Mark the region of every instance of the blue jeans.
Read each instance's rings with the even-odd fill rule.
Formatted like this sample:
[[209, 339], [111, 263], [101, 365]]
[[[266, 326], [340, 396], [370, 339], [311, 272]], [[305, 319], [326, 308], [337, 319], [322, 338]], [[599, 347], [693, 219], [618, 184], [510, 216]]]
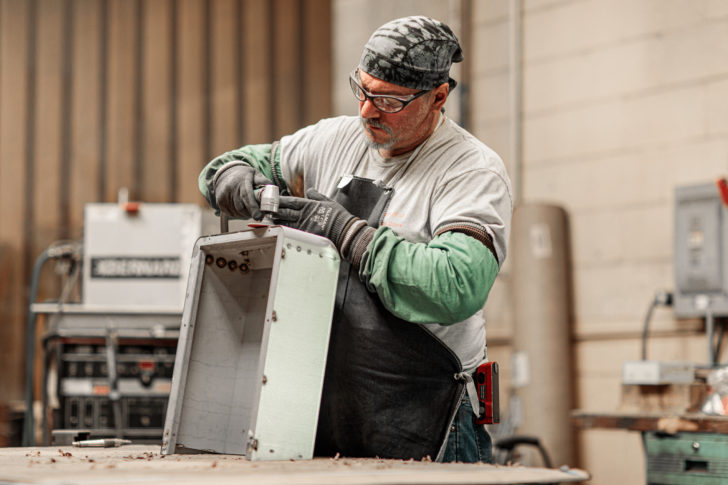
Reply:
[[453, 421], [443, 457], [443, 462], [464, 462], [468, 463], [479, 462], [493, 463], [492, 446], [491, 438], [484, 426], [475, 424], [475, 415], [466, 394], [463, 398]]

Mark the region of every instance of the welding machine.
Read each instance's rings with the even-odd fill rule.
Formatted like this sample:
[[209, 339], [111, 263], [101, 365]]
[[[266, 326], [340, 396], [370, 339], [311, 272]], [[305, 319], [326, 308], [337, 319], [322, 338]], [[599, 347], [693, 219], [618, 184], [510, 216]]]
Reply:
[[[55, 302], [31, 303], [28, 329], [31, 343], [36, 315], [45, 315], [46, 332], [43, 338], [45, 354], [43, 373], [43, 442], [49, 445], [48, 428], [45, 422], [48, 408], [53, 408], [53, 438], [84, 431], [95, 437], [113, 437], [160, 442], [169, 393], [192, 249], [202, 232], [203, 210], [194, 204], [99, 203], [85, 205], [83, 241], [78, 271], [82, 272], [80, 303]], [[34, 373], [32, 347], [28, 346], [28, 389], [26, 396], [25, 446], [34, 444], [32, 377]], [[54, 439], [55, 444], [63, 444], [60, 439]]]

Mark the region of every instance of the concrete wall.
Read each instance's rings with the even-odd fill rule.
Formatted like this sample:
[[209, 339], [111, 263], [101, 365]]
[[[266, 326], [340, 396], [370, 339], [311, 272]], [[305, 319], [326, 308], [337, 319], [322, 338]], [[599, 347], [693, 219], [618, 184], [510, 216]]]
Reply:
[[[570, 217], [574, 308], [573, 335], [576, 395], [574, 407], [594, 411], [615, 411], [620, 403], [620, 377], [622, 361], [639, 358], [643, 317], [657, 289], [673, 289], [673, 195], [675, 186], [713, 181], [728, 171], [728, 1], [718, 0], [524, 0], [522, 15], [523, 92], [522, 201], [563, 205]], [[464, 54], [472, 59], [471, 98], [472, 132], [502, 155], [512, 174], [516, 171], [511, 137], [509, 3], [504, 0], [472, 1], [472, 47]], [[445, 20], [460, 35], [459, 13], [464, 3], [443, 1], [405, 2], [342, 0], [334, 3], [334, 76], [344, 77], [354, 65], [370, 32], [385, 20], [412, 13], [423, 13]], [[577, 432], [578, 464], [593, 473], [592, 485], [644, 483], [644, 460], [639, 434], [625, 431], [585, 430]], [[669, 309], [655, 310], [647, 354], [652, 359], [707, 362], [707, 346], [699, 320], [676, 320]], [[513, 323], [507, 262], [486, 306], [489, 355], [503, 363], [505, 382], [503, 393], [507, 397]], [[355, 113], [348, 86], [335, 80], [335, 111]]]
[[[523, 202], [553, 202], [566, 208], [570, 214], [574, 292], [574, 342], [577, 400], [575, 407], [591, 410], [615, 411], [620, 401], [620, 373], [623, 360], [640, 358], [640, 332], [647, 307], [658, 288], [673, 289], [673, 193], [675, 186], [714, 181], [728, 170], [728, 2], [700, 0], [526, 0], [523, 5]], [[473, 70], [474, 133], [501, 153], [513, 170], [509, 136], [508, 71], [508, 3], [495, 0], [473, 2], [475, 64]], [[593, 484], [644, 484], [644, 461], [639, 434], [624, 431], [592, 430], [579, 432], [580, 465], [594, 474]], [[707, 362], [707, 347], [699, 321], [677, 321], [670, 310], [660, 308], [653, 317], [647, 356], [656, 359]], [[509, 319], [490, 301], [487, 308], [490, 350], [497, 335], [504, 344], [492, 352], [508, 358]], [[508, 268], [502, 277], [503, 306], [507, 305]]]

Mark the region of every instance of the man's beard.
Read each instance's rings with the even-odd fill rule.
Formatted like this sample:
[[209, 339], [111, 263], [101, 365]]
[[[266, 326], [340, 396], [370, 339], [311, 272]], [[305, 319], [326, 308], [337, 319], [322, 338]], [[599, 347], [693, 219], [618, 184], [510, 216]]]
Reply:
[[360, 116], [360, 120], [365, 131], [370, 133], [369, 127], [379, 128], [386, 132], [389, 136], [389, 140], [383, 143], [377, 142], [365, 135], [365, 140], [368, 146], [375, 149], [382, 149], [387, 150], [396, 144], [398, 140], [393, 135], [392, 131], [389, 127], [385, 126], [376, 120], [369, 120]]

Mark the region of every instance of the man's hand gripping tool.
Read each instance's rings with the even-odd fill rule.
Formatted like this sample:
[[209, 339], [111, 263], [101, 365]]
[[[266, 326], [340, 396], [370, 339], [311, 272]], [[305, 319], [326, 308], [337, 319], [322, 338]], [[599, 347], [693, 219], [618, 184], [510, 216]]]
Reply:
[[[275, 185], [265, 185], [256, 191], [256, 197], [260, 205], [260, 209], [263, 214], [263, 219], [259, 222], [253, 222], [248, 224], [249, 227], [256, 228], [266, 227], [274, 224], [273, 217], [278, 210], [280, 196], [279, 191], [279, 187]], [[227, 233], [229, 229], [229, 219], [228, 215], [221, 212], [220, 215], [221, 233]]]

